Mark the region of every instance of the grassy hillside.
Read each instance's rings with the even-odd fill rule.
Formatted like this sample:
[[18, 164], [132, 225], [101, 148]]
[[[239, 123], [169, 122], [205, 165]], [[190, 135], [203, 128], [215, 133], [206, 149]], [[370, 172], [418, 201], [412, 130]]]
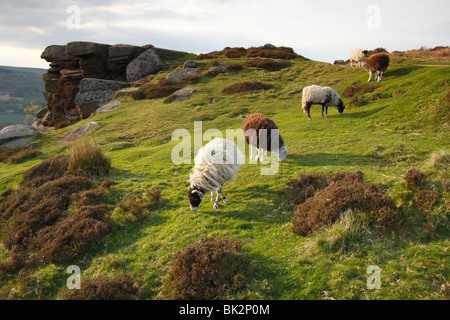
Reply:
[[44, 84], [42, 80], [42, 75], [47, 72], [45, 69], [12, 67], [6, 66], [0, 66], [0, 129], [8, 125], [23, 123], [26, 116], [24, 109], [32, 105], [39, 105], [43, 107], [45, 106], [45, 100], [42, 94], [44, 90]]
[[[450, 66], [425, 67], [417, 60], [393, 56], [383, 81], [367, 83], [368, 75], [364, 70], [295, 58], [291, 67], [271, 72], [249, 67], [211, 77], [202, 75], [199, 82], [189, 85], [199, 91], [188, 100], [166, 104], [164, 98], [136, 101], [129, 96], [121, 97], [122, 105], [113, 111], [99, 114], [73, 126], [38, 135], [32, 146], [43, 154], [21, 163], [0, 163], [0, 191], [20, 188], [20, 181], [25, 171], [45, 159], [68, 153], [68, 144], [59, 140], [68, 132], [90, 121], [98, 121], [99, 127], [88, 136], [99, 145], [110, 159], [112, 167], [108, 175], [95, 180], [111, 179], [117, 182], [101, 202], [116, 206], [125, 196], [142, 194], [153, 187], [161, 189], [162, 204], [146, 210], [139, 220], [116, 208], [117, 226], [88, 250], [81, 251], [68, 263], [40, 262], [11, 271], [0, 271], [0, 297], [8, 299], [60, 299], [68, 277], [66, 270], [69, 265], [79, 265], [84, 280], [100, 275], [117, 276], [127, 274], [141, 289], [140, 299], [161, 299], [161, 287], [171, 268], [175, 254], [204, 237], [223, 237], [239, 239], [255, 270], [242, 289], [226, 293], [218, 298], [228, 299], [443, 299], [449, 296], [449, 162], [449, 110]], [[207, 195], [197, 212], [191, 212], [187, 198], [188, 178], [193, 164], [174, 165], [171, 160], [171, 151], [179, 143], [171, 140], [172, 131], [183, 128], [193, 133], [194, 121], [202, 121], [203, 131], [216, 127], [225, 135], [227, 128], [240, 129], [244, 116], [254, 112], [263, 113], [275, 120], [289, 149], [287, 160], [280, 164], [277, 175], [261, 176], [260, 171], [264, 164], [244, 164], [234, 180], [226, 183], [223, 190], [229, 201], [214, 211]], [[401, 219], [384, 231], [357, 221], [358, 211], [348, 212], [337, 221], [308, 236], [293, 234], [291, 221], [295, 207], [289, 205], [283, 192], [289, 179], [297, 178], [300, 174], [350, 172], [363, 171], [365, 181], [374, 183], [401, 208]], [[334, 109], [329, 110], [329, 118], [321, 119], [321, 106], [312, 106], [310, 122], [301, 109], [301, 89], [310, 83], [331, 86], [341, 94], [348, 93], [343, 99], [347, 106], [342, 116]], [[423, 211], [412, 206], [415, 192], [406, 189], [405, 174], [412, 168], [417, 168], [427, 176], [425, 188], [437, 191], [441, 196], [437, 203]], [[259, 81], [273, 85], [271, 89], [226, 95], [220, 92], [226, 87], [241, 81]], [[367, 288], [367, 267], [375, 265], [381, 269], [381, 288], [372, 290]], [[0, 261], [6, 262], [12, 255], [6, 245], [0, 244]], [[243, 64], [246, 58], [229, 59], [221, 55], [217, 60]], [[447, 157], [434, 162], [433, 152], [447, 151]], [[167, 69], [156, 77], [164, 77], [171, 71]]]

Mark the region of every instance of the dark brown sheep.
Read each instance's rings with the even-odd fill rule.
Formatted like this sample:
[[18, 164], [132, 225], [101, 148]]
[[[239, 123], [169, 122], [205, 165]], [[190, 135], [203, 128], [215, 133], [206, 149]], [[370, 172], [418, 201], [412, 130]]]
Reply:
[[380, 81], [389, 65], [390, 60], [389, 55], [388, 55], [384, 53], [377, 53], [379, 54], [375, 54], [368, 57], [365, 63], [366, 69], [369, 73], [369, 77], [368, 81], [370, 81], [372, 77], [372, 75], [375, 75], [375, 80]]
[[[285, 161], [287, 154], [287, 148], [283, 139], [279, 133], [278, 128], [274, 121], [263, 114], [255, 113], [247, 116], [243, 123], [242, 128], [245, 138], [246, 143], [250, 144], [250, 159], [254, 160], [253, 148], [254, 146], [257, 150], [256, 160], [264, 161], [266, 151], [272, 151], [276, 153], [280, 161]], [[279, 139], [277, 148], [276, 150], [272, 150], [272, 134]], [[276, 128], [276, 132], [272, 133]], [[260, 131], [265, 130], [267, 131]]]

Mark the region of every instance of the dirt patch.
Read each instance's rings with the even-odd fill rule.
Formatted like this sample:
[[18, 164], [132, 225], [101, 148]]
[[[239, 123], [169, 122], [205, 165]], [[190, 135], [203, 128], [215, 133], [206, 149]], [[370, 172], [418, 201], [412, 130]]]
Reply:
[[378, 86], [362, 85], [360, 86], [356, 84], [352, 84], [352, 85], [348, 87], [343, 91], [342, 96], [342, 97], [347, 98], [349, 98], [354, 96], [360, 93], [370, 93], [374, 91], [374, 90], [378, 88]]
[[217, 239], [211, 237], [204, 238], [198, 242], [188, 246], [184, 251], [178, 253], [174, 259], [173, 266], [163, 284], [162, 294], [165, 299], [219, 299], [225, 295], [228, 291], [241, 289], [245, 286], [250, 270], [248, 256], [243, 252], [241, 243], [232, 239], [222, 238]]

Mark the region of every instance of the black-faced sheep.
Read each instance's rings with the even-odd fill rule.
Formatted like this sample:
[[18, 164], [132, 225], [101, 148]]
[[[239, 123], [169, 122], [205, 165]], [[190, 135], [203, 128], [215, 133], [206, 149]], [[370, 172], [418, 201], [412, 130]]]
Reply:
[[382, 78], [390, 62], [390, 59], [388, 55], [384, 53], [380, 53], [369, 56], [366, 61], [366, 69], [369, 73], [369, 77], [368, 81], [370, 81], [373, 75], [375, 74], [375, 79], [379, 82]]
[[195, 164], [193, 168], [193, 172], [189, 177], [190, 186], [188, 189], [188, 196], [190, 203], [191, 211], [197, 211], [200, 203], [203, 199], [206, 192], [211, 191], [211, 201], [213, 201], [213, 191], [217, 191], [217, 196], [213, 208], [215, 209], [219, 208], [219, 194], [225, 203], [228, 202], [226, 198], [222, 193], [223, 184], [227, 181], [234, 179], [235, 173], [244, 162], [244, 157], [241, 151], [232, 141], [221, 138], [215, 138], [199, 150], [197, 155], [194, 160]]
[[338, 109], [339, 113], [342, 114], [345, 108], [345, 104], [344, 104], [336, 90], [329, 87], [324, 87], [317, 85], [312, 85], [303, 88], [302, 93], [302, 106], [303, 112], [307, 113], [309, 121], [311, 120], [310, 111], [311, 105], [316, 104], [322, 105], [322, 118], [324, 118], [324, 110], [326, 111], [326, 115], [328, 118], [328, 106], [334, 107]]
[[364, 61], [367, 59], [368, 55], [368, 50], [356, 49], [354, 49], [351, 53], [350, 61], [350, 65], [351, 67], [353, 66], [353, 62], [355, 62], [357, 67], [361, 67], [364, 65]]
[[[275, 152], [280, 161], [285, 161], [287, 154], [287, 148], [275, 122], [271, 119], [264, 115], [259, 113], [255, 113], [246, 117], [243, 123], [242, 128], [245, 138], [246, 143], [248, 143], [250, 147], [250, 159], [255, 160], [253, 149], [254, 147], [257, 151], [256, 160], [265, 161], [265, 156], [267, 151]], [[272, 150], [272, 134], [275, 139], [278, 139], [278, 143], [273, 144], [276, 149]]]

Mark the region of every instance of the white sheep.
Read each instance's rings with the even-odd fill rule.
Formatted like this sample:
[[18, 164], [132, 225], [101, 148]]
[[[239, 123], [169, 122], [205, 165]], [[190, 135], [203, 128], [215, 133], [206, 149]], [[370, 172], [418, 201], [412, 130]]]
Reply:
[[309, 121], [311, 120], [310, 111], [311, 105], [316, 104], [322, 105], [322, 118], [324, 118], [324, 110], [326, 110], [326, 115], [328, 118], [328, 106], [334, 107], [338, 109], [339, 113], [342, 114], [345, 108], [345, 104], [344, 104], [336, 90], [329, 87], [324, 87], [317, 85], [309, 85], [311, 86], [304, 87], [302, 91], [302, 106], [303, 112], [307, 113]]
[[190, 176], [189, 180], [190, 186], [188, 190], [188, 196], [190, 203], [191, 211], [197, 211], [200, 203], [203, 199], [206, 192], [211, 191], [211, 201], [214, 200], [213, 190], [217, 192], [217, 196], [213, 208], [218, 210], [219, 206], [219, 194], [225, 203], [229, 202], [222, 193], [223, 184], [227, 181], [234, 179], [236, 172], [244, 162], [245, 158], [236, 144], [229, 140], [221, 138], [215, 138], [208, 143], [199, 150], [197, 155], [194, 160], [195, 164], [193, 168], [193, 172]]
[[353, 62], [356, 62], [356, 66], [358, 67], [362, 67], [364, 64], [364, 63], [368, 56], [368, 50], [356, 49], [354, 49], [351, 53], [350, 61], [350, 65], [351, 67], [353, 66]]

